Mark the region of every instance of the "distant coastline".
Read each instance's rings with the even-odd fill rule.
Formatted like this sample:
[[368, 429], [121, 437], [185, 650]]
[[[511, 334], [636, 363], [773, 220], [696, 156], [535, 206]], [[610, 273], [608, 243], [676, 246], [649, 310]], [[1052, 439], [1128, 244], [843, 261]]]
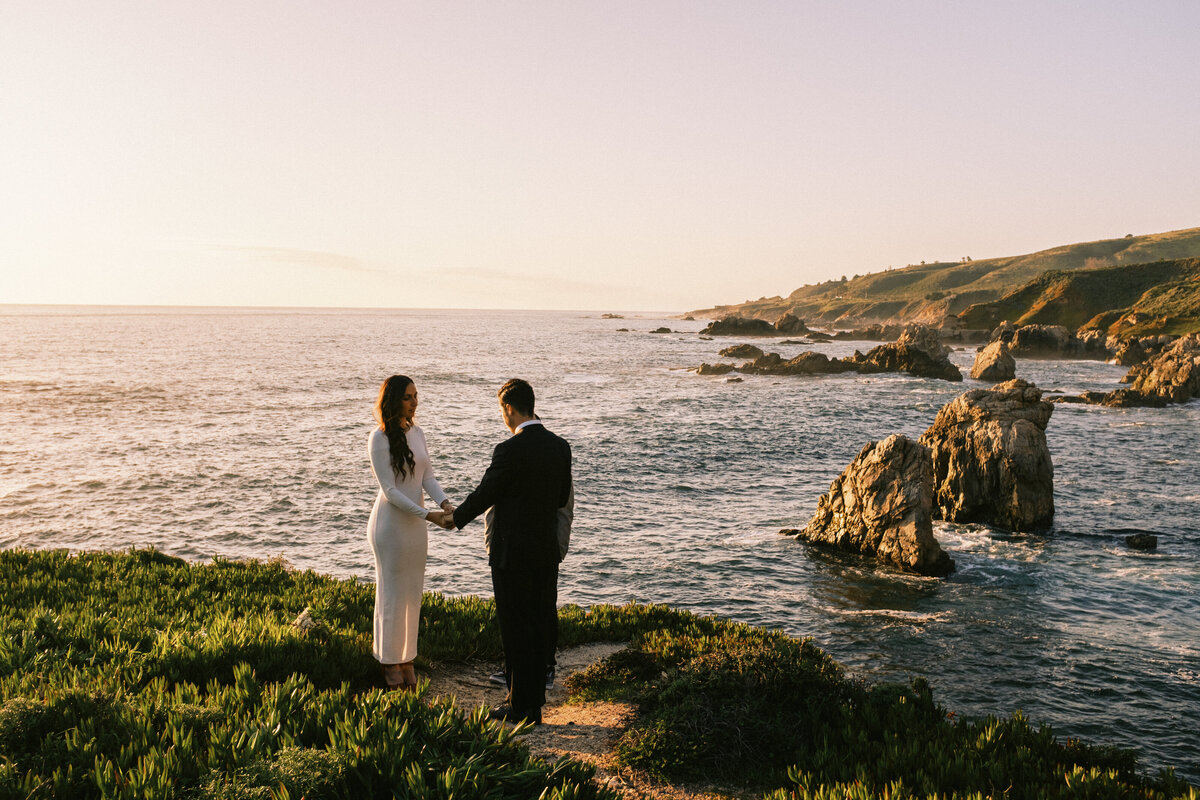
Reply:
[[1020, 256], [913, 265], [803, 286], [786, 297], [779, 296], [690, 311], [686, 316], [713, 319], [732, 315], [773, 320], [790, 313], [811, 326], [837, 330], [919, 322], [941, 328], [989, 330], [1000, 323], [1062, 325], [1073, 331], [1096, 330], [1122, 338], [1162, 334], [1182, 335], [1200, 330], [1200, 227], [1177, 231], [1068, 245]]

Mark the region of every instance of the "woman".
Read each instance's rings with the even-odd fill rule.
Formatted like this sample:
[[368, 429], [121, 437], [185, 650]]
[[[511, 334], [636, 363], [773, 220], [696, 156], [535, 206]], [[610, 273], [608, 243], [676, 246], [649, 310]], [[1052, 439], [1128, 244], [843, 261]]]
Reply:
[[[373, 412], [379, 426], [369, 436], [369, 453], [372, 467], [379, 489], [369, 521], [368, 533], [376, 564], [376, 589], [373, 654], [382, 664], [384, 680], [389, 688], [415, 689], [417, 682], [413, 661], [417, 653], [417, 638], [428, 543], [426, 521], [444, 525], [446, 513], [454, 509], [433, 474], [424, 434], [413, 422], [418, 404], [417, 389], [409, 377], [394, 375], [383, 382]], [[423, 507], [422, 490], [441, 506], [441, 510], [428, 510]]]

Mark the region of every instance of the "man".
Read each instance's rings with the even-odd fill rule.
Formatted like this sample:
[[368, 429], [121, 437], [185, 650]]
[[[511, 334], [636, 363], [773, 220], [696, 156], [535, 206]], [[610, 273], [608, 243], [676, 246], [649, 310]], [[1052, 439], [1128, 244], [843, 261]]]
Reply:
[[545, 695], [548, 643], [553, 633], [549, 622], [556, 604], [557, 568], [560, 558], [558, 531], [559, 510], [567, 506], [572, 492], [570, 445], [564, 440], [548, 431], [534, 413], [535, 398], [532, 387], [522, 379], [506, 381], [497, 394], [504, 425], [515, 435], [495, 447], [491, 463], [477, 487], [455, 511], [452, 522], [460, 529], [490, 508], [493, 512], [489, 557], [497, 614], [505, 654], [509, 683], [508, 702], [492, 709], [491, 718], [513, 722], [526, 721], [540, 724]]
[[[546, 643], [546, 661], [547, 665], [545, 687], [547, 691], [553, 688], [555, 679], [558, 630], [557, 597], [557, 579], [559, 566], [555, 564], [554, 571], [555, 596], [553, 605], [549, 608], [547, 621], [549, 634]], [[564, 559], [569, 549], [570, 537], [574, 514], [574, 490], [572, 486], [566, 505], [557, 511], [557, 536], [559, 544], [559, 558], [560, 562]], [[485, 550], [490, 556], [492, 535], [494, 524], [494, 509], [489, 508], [483, 517]], [[503, 670], [489, 675], [489, 681], [498, 685], [508, 687], [509, 683], [507, 663]]]

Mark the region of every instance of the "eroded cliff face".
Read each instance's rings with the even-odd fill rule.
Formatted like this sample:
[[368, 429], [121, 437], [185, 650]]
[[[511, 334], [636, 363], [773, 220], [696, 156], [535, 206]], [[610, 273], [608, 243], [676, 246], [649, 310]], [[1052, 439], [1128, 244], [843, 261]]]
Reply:
[[931, 450], [934, 475], [934, 517], [956, 522], [978, 522], [1009, 530], [1034, 530], [1048, 528], [1054, 516], [1053, 467], [1045, 433], [1054, 405], [1041, 399], [1040, 388], [1016, 378], [989, 389], [976, 389], [962, 394], [940, 410], [933, 424], [919, 440]]
[[900, 434], [895, 434], [881, 441], [868, 443], [819, 500], [817, 511], [804, 529], [794, 533], [807, 542], [870, 556], [898, 568], [927, 575], [946, 575], [954, 569], [954, 563], [941, 548], [932, 533], [933, 472], [930, 452], [926, 447]]

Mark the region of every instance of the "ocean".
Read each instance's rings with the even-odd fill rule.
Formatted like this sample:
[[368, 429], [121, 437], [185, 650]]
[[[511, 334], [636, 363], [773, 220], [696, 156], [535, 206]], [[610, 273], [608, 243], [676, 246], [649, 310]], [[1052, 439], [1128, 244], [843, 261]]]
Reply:
[[[945, 580], [905, 575], [856, 558], [812, 550], [777, 531], [805, 525], [830, 483], [865, 444], [896, 432], [919, 437], [942, 405], [979, 382], [954, 383], [896, 375], [793, 377], [746, 376], [741, 383], [688, 371], [741, 339], [701, 339], [703, 323], [644, 314], [609, 320], [597, 312], [251, 309], [0, 306], [0, 548], [118, 549], [150, 546], [189, 559], [283, 557], [296, 566], [342, 577], [374, 578], [366, 525], [375, 491], [365, 449], [380, 380], [396, 372], [414, 377], [436, 474], [453, 499], [466, 497], [504, 436], [494, 391], [509, 376], [532, 382], [545, 423], [574, 446], [577, 507], [571, 550], [562, 566], [559, 603], [660, 603], [811, 637], [855, 675], [874, 681], [928, 678], [939, 702], [963, 716], [1008, 715], [1017, 710], [1067, 736], [1134, 749], [1147, 770], [1170, 766], [1195, 783], [1200, 776], [1200, 401], [1159, 410], [1057, 405], [1046, 433], [1055, 466], [1056, 525], [1049, 533], [1013, 534], [981, 526], [935, 523], [935, 534], [958, 566]], [[491, 595], [479, 522], [458, 533], [432, 529], [425, 589], [451, 594]], [[1018, 375], [1048, 390], [1116, 389], [1125, 368], [1096, 361], [1018, 361]], [[784, 344], [782, 339], [756, 343], [788, 358], [807, 348], [841, 356], [876, 343]], [[1123, 537], [1139, 530], [1159, 535], [1157, 552], [1132, 551]], [[951, 355], [966, 375], [974, 356], [970, 347]]]

